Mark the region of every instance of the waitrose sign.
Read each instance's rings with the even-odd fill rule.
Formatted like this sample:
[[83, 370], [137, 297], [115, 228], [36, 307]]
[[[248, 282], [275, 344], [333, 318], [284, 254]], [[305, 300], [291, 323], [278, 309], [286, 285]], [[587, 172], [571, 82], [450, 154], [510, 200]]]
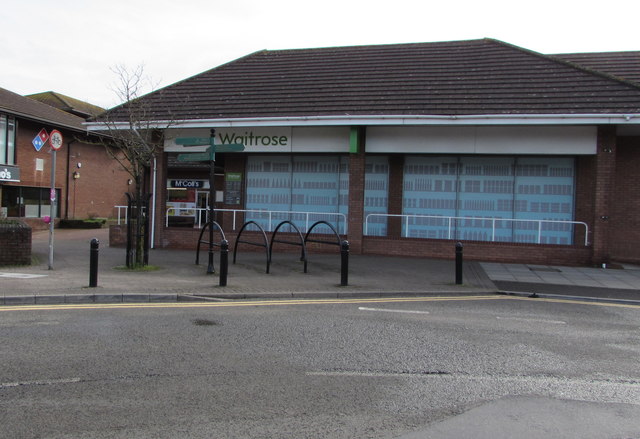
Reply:
[[[291, 137], [291, 127], [255, 127], [253, 128], [216, 128], [215, 141], [216, 145], [229, 144], [243, 144], [245, 147], [245, 152], [286, 152], [291, 151], [292, 146]], [[167, 133], [167, 139], [165, 142], [165, 151], [170, 152], [174, 152], [178, 151], [183, 152], [187, 149], [192, 152], [204, 151], [208, 145], [201, 147], [193, 147], [185, 148], [175, 143], [174, 139], [181, 137], [209, 137], [209, 130], [198, 130], [172, 130]]]

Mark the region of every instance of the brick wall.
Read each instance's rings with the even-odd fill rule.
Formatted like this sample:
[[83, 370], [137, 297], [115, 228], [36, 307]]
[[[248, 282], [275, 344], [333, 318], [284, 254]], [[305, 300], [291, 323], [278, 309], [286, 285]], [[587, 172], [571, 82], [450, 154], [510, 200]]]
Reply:
[[[400, 155], [391, 155], [389, 158], [389, 172], [388, 205], [388, 214], [403, 214], [403, 196], [404, 174], [404, 156]], [[398, 238], [402, 236], [402, 219], [399, 217], [388, 217], [387, 234], [389, 237]]]
[[640, 137], [626, 137], [618, 139], [615, 180], [615, 190], [612, 197], [609, 238], [609, 252], [611, 261], [636, 263], [640, 263], [640, 174], [638, 170], [640, 166]]
[[31, 259], [32, 229], [24, 223], [20, 222], [19, 224], [0, 224], [0, 265], [31, 265]]
[[355, 253], [360, 253], [361, 251], [363, 236], [362, 224], [364, 223], [364, 200], [365, 178], [365, 156], [362, 150], [356, 154], [350, 154], [349, 169], [349, 208], [348, 221], [349, 241], [351, 246], [351, 250]]
[[[492, 262], [515, 263], [513, 262], [547, 265], [589, 265], [591, 261], [591, 248], [582, 246], [538, 245], [514, 243], [494, 243], [467, 241], [463, 241], [465, 259]], [[394, 256], [448, 259], [455, 259], [455, 244], [459, 241], [451, 240], [437, 240], [408, 238], [392, 239], [380, 237], [365, 237], [363, 244], [363, 253]]]
[[591, 221], [593, 225], [593, 263], [598, 264], [610, 262], [611, 258], [609, 246], [609, 234], [611, 230], [612, 199], [615, 193], [616, 151], [616, 144], [615, 127], [598, 127], [596, 160], [594, 177], [595, 181], [594, 204], [594, 216]]
[[[577, 158], [576, 169], [576, 174], [575, 215], [575, 220], [587, 223], [590, 228], [588, 239], [589, 244], [593, 242], [593, 223], [595, 216], [595, 188], [596, 156], [581, 156]], [[585, 235], [582, 227], [575, 227], [574, 243], [584, 243]]]
[[[118, 216], [114, 206], [127, 204], [125, 193], [134, 191], [136, 186], [128, 184], [128, 180], [132, 178], [116, 161], [110, 158], [102, 145], [90, 145], [74, 141], [69, 147], [63, 146], [69, 153], [69, 166], [68, 183], [61, 179], [62, 196], [65, 200], [65, 207], [61, 212], [63, 218], [76, 218], [101, 217], [112, 218]], [[73, 179], [73, 172], [79, 173], [79, 178]], [[79, 162], [82, 168], [76, 167]], [[64, 191], [64, 186], [69, 189]], [[61, 163], [61, 167], [67, 164]]]

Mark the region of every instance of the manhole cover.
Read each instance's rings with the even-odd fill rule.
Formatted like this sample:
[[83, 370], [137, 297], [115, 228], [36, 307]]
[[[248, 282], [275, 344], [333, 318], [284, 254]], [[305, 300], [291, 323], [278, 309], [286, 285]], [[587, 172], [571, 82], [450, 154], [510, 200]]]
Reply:
[[531, 266], [527, 267], [532, 271], [547, 272], [561, 272], [561, 270], [556, 268], [550, 267], [540, 267]]
[[192, 321], [194, 325], [199, 326], [216, 326], [219, 324], [216, 322], [211, 320], [205, 319], [195, 319]]

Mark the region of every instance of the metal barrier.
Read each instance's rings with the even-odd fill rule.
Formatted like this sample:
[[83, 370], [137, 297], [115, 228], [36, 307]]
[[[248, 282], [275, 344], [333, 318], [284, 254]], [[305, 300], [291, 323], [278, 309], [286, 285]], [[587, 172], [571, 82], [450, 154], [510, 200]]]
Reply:
[[[216, 208], [214, 212], [225, 212], [232, 213], [232, 230], [236, 230], [238, 214], [245, 214], [249, 213], [262, 214], [267, 216], [266, 220], [267, 224], [266, 231], [272, 231], [272, 227], [274, 220], [274, 216], [281, 215], [300, 215], [304, 216], [304, 226], [303, 230], [307, 231], [309, 227], [310, 218], [314, 216], [327, 217], [338, 217], [344, 228], [344, 234], [347, 234], [347, 216], [342, 213], [316, 212], [284, 211], [274, 211], [243, 209], [220, 209]], [[202, 227], [202, 223], [201, 219], [204, 217], [208, 219], [208, 208], [200, 208], [186, 207], [182, 208], [174, 207], [168, 207], [165, 213], [165, 226], [169, 228], [169, 217], [194, 217], [194, 223], [198, 228]], [[184, 212], [194, 212], [194, 215], [169, 215], [172, 211], [177, 213]], [[200, 215], [203, 211], [206, 215]]]
[[533, 220], [506, 218], [484, 217], [456, 217], [433, 215], [397, 214], [368, 214], [365, 219], [365, 230], [364, 234], [368, 235], [369, 218], [374, 217], [388, 217], [386, 218], [397, 217], [404, 218], [405, 224], [404, 237], [409, 237], [409, 218], [424, 218], [437, 219], [447, 221], [448, 235], [447, 239], [454, 239], [453, 232], [453, 222], [460, 220], [471, 220], [492, 221], [492, 233], [490, 241], [494, 242], [496, 238], [496, 222], [502, 221], [511, 222], [538, 223], [538, 234], [536, 243], [540, 244], [542, 235], [542, 224], [560, 224], [579, 225], [585, 227], [585, 238], [584, 245], [588, 247], [588, 241], [589, 231], [588, 226], [585, 222], [573, 221], [551, 220]]

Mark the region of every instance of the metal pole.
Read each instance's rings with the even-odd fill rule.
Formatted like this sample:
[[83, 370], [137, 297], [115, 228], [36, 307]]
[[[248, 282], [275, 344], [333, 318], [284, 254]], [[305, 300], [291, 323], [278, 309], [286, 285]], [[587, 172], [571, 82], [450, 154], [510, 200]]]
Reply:
[[51, 174], [50, 205], [50, 209], [49, 238], [49, 244], [48, 267], [49, 270], [53, 270], [54, 248], [54, 228], [56, 212], [56, 200], [55, 181], [56, 159], [56, 150], [52, 148], [51, 151]]
[[90, 244], [90, 274], [89, 287], [97, 287], [98, 271], [99, 249], [99, 239], [93, 238]]
[[215, 138], [215, 129], [211, 129], [210, 136], [211, 137], [210, 144], [211, 149], [210, 154], [209, 193], [209, 223], [210, 227], [209, 232], [209, 245], [207, 274], [211, 274], [215, 273], [214, 264], [213, 241], [213, 230], [214, 214], [215, 192], [214, 184], [215, 174], [215, 148], [213, 139]]
[[463, 282], [463, 268], [462, 270], [463, 262], [463, 245], [461, 242], [457, 242], [455, 248], [455, 281], [456, 285], [461, 285]]
[[348, 280], [349, 258], [349, 242], [345, 239], [341, 244], [341, 286], [348, 286]]
[[132, 225], [133, 221], [132, 208], [132, 198], [131, 194], [127, 192], [125, 195], [127, 196], [127, 204], [126, 227], [127, 232], [126, 251], [126, 268], [132, 268], [133, 264], [132, 257], [132, 236], [133, 230]]

